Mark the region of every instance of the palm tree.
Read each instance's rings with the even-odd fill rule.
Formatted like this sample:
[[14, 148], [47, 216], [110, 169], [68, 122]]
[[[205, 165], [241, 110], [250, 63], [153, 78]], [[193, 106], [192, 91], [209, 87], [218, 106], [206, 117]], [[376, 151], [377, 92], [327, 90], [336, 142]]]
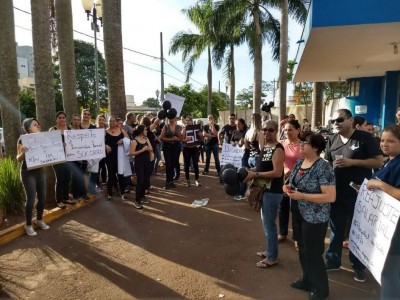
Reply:
[[16, 157], [16, 142], [20, 134], [20, 109], [19, 98], [18, 75], [17, 64], [16, 45], [14, 29], [14, 23], [13, 0], [6, 0], [2, 2], [0, 12], [0, 97], [0, 102], [2, 121], [4, 132], [4, 138], [6, 154], [14, 158]]
[[43, 129], [48, 130], [54, 123], [56, 109], [53, 82], [53, 73], [52, 64], [51, 45], [50, 22], [50, 10], [49, 1], [41, 1], [31, 0], [32, 22], [32, 33], [33, 47], [34, 63], [35, 81], [36, 103], [36, 110], [38, 119], [41, 123]]
[[64, 111], [66, 112], [67, 116], [71, 117], [74, 113], [78, 113], [78, 108], [76, 92], [75, 60], [74, 53], [73, 27], [72, 20], [72, 14], [71, 1], [67, 0], [55, 0], [55, 7], [56, 25], [58, 41], [58, 49], [60, 65], [60, 70], [62, 89], [62, 95]]
[[[315, 82], [313, 83], [312, 104], [312, 109], [311, 128], [314, 128], [313, 129], [318, 127], [318, 124], [321, 124], [322, 120], [323, 95], [323, 91], [324, 83], [322, 82]], [[306, 108], [307, 110], [307, 105]]]
[[103, 7], [104, 39], [104, 45], [106, 65], [110, 111], [114, 116], [124, 117], [126, 113], [126, 98], [125, 93], [123, 59], [122, 42], [121, 19], [121, 0], [108, 0], [102, 2]]
[[211, 114], [212, 110], [211, 108], [212, 96], [212, 81], [211, 48], [215, 41], [214, 34], [212, 28], [212, 0], [201, 0], [195, 5], [182, 12], [186, 14], [190, 21], [194, 23], [198, 29], [200, 33], [198, 34], [183, 31], [179, 32], [172, 38], [169, 52], [173, 54], [182, 51], [182, 60], [185, 61], [186, 80], [188, 83], [190, 75], [193, 73], [195, 63], [200, 57], [203, 52], [207, 49], [208, 61], [207, 79], [208, 85], [208, 95], [207, 114]]

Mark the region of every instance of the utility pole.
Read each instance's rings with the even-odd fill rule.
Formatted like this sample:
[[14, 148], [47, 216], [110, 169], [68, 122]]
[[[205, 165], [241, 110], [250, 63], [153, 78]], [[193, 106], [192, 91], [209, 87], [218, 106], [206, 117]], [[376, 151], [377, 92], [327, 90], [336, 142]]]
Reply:
[[161, 91], [160, 102], [162, 103], [164, 100], [164, 65], [163, 48], [163, 36], [161, 31], [160, 34], [160, 50], [161, 68]]

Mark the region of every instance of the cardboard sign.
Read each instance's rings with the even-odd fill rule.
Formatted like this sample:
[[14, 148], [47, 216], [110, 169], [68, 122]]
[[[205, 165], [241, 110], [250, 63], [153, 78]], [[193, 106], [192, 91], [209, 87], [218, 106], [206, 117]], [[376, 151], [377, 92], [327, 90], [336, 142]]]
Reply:
[[199, 134], [201, 130], [199, 124], [195, 124], [197, 125], [187, 125], [185, 128], [186, 134], [186, 138], [189, 140], [185, 142], [187, 143], [185, 144], [192, 145], [199, 145], [200, 141], [200, 140]]
[[167, 100], [171, 102], [171, 107], [176, 109], [177, 113], [177, 116], [180, 116], [185, 99], [185, 98], [171, 93], [167, 93], [166, 95], [165, 93], [165, 100]]
[[25, 159], [28, 169], [33, 169], [55, 164], [65, 162], [65, 157], [64, 148], [61, 136], [61, 131], [59, 130], [44, 132], [21, 135], [21, 141], [23, 146], [27, 148], [25, 155]]
[[240, 147], [236, 145], [235, 146], [227, 143], [224, 143], [222, 146], [221, 161], [221, 165], [224, 165], [228, 163], [232, 164], [239, 169], [242, 165], [242, 158], [244, 154], [245, 148], [244, 146]]
[[359, 191], [355, 206], [349, 240], [349, 248], [353, 253], [371, 272], [377, 281], [381, 284], [381, 274], [389, 249], [391, 242], [400, 214], [400, 202], [389, 195], [379, 190], [368, 190], [366, 186], [367, 180], [365, 179]]
[[105, 133], [104, 129], [82, 129], [78, 130], [65, 130], [64, 134], [66, 146], [65, 148], [67, 161], [77, 161], [102, 158], [106, 156], [105, 149]]

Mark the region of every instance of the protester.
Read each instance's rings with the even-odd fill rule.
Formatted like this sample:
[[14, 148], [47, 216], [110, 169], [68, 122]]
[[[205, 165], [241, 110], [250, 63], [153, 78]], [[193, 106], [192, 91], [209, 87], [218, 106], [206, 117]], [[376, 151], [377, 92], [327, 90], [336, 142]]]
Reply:
[[[310, 292], [309, 299], [325, 299], [329, 294], [328, 278], [323, 257], [325, 246], [325, 238], [329, 219], [330, 203], [335, 201], [336, 192], [335, 189], [335, 179], [332, 167], [327, 162], [320, 158], [320, 154], [325, 148], [325, 141], [323, 136], [318, 134], [311, 134], [306, 137], [305, 141], [301, 142], [300, 152], [304, 159], [299, 159], [294, 166], [289, 178], [289, 185], [283, 186], [283, 191], [288, 194], [293, 201], [299, 203], [291, 209], [296, 212], [293, 215], [293, 231], [297, 241], [299, 249], [299, 258], [303, 273], [303, 277], [291, 283], [291, 287], [303, 290]], [[285, 126], [286, 127], [293, 121], [289, 121]]]
[[[244, 119], [240, 118], [241, 119], [236, 120], [236, 130], [233, 132], [232, 137], [230, 143], [234, 145], [236, 145], [240, 147], [244, 146], [245, 141], [244, 140], [247, 130], [248, 130], [247, 125]], [[244, 195], [247, 187], [246, 183], [241, 182], [240, 181], [239, 186], [240, 184], [239, 193], [233, 197], [234, 200], [239, 201], [245, 199]], [[243, 167], [248, 167], [248, 158], [244, 154], [242, 158], [241, 165]]]
[[213, 155], [218, 176], [220, 175], [220, 163], [219, 156], [218, 137], [219, 125], [215, 124], [214, 118], [211, 114], [208, 117], [208, 124], [204, 125], [203, 129], [204, 145], [205, 143], [206, 161], [203, 173], [201, 174], [205, 175], [209, 173], [209, 169], [211, 157], [211, 152]]
[[366, 122], [365, 127], [364, 125], [365, 131], [366, 131], [373, 135], [375, 135], [375, 129], [372, 123], [370, 122]]
[[[199, 149], [200, 153], [201, 162], [204, 163], [204, 153], [205, 147], [204, 143], [204, 139], [203, 137], [200, 141]], [[197, 120], [196, 123], [200, 125], [200, 131], [203, 132], [203, 121], [201, 120]]]
[[152, 125], [153, 124], [158, 120], [159, 123], [157, 125], [153, 130], [152, 132], [153, 132], [155, 139], [154, 148], [153, 148], [155, 159], [154, 158], [153, 170], [153, 174], [156, 175], [158, 170], [159, 164], [161, 160], [161, 142], [160, 138], [161, 132], [160, 123], [161, 123], [159, 119], [155, 118], [154, 117], [151, 121]]
[[[136, 127], [135, 134], [135, 138], [131, 141], [130, 154], [135, 157], [135, 163], [137, 180], [136, 187], [136, 200], [134, 204], [135, 208], [141, 209], [143, 204], [150, 204], [150, 200], [145, 197], [145, 192], [150, 186], [150, 159], [149, 152], [152, 152], [153, 150], [151, 143], [147, 136], [148, 130], [145, 125], [141, 124]], [[149, 117], [143, 117], [142, 122], [145, 118]]]
[[264, 252], [258, 252], [257, 255], [264, 258], [255, 265], [259, 268], [269, 268], [278, 265], [278, 236], [276, 222], [279, 206], [282, 196], [282, 186], [284, 175], [283, 171], [284, 157], [284, 151], [283, 146], [277, 141], [278, 127], [278, 123], [273, 120], [268, 120], [265, 127], [263, 128], [265, 143], [260, 154], [260, 158], [254, 171], [248, 171], [248, 175], [243, 182], [248, 182], [254, 179], [258, 180], [259, 185], [261, 180], [264, 187], [264, 191], [261, 209], [261, 217], [266, 238], [267, 250]]
[[[22, 144], [21, 137], [17, 143], [17, 155], [16, 157], [17, 161], [22, 162], [20, 172], [20, 179], [23, 185], [26, 197], [25, 212], [25, 223], [24, 228], [28, 236], [36, 236], [37, 232], [33, 229], [32, 222], [32, 218], [36, 195], [38, 201], [36, 206], [37, 212], [36, 221], [36, 225], [45, 231], [50, 228], [43, 220], [43, 215], [46, 196], [46, 189], [45, 174], [43, 168], [36, 168], [28, 171], [25, 158], [25, 154], [28, 150], [28, 148]], [[36, 118], [28, 118], [23, 121], [23, 127], [26, 132], [26, 134], [37, 133], [41, 131], [40, 124]]]
[[[69, 162], [65, 162], [57, 164], [52, 166], [55, 173], [56, 180], [55, 185], [55, 193], [57, 206], [60, 208], [64, 208], [67, 206], [64, 204], [69, 204], [73, 205], [77, 202], [69, 199], [69, 189], [71, 178], [71, 168]], [[64, 131], [68, 129], [66, 122], [67, 115], [61, 111], [56, 113], [56, 126], [50, 128], [49, 131], [60, 130], [63, 144], [65, 144]]]
[[[341, 266], [342, 246], [344, 238], [347, 219], [351, 220], [353, 216], [355, 203], [357, 196], [355, 191], [349, 186], [350, 182], [361, 184], [365, 178], [370, 178], [373, 169], [383, 166], [383, 158], [378, 146], [371, 134], [364, 131], [356, 130], [353, 127], [354, 120], [350, 111], [346, 109], [338, 109], [331, 120], [337, 133], [332, 136], [328, 141], [325, 153], [325, 159], [333, 163], [336, 182], [336, 201], [332, 204], [330, 214], [331, 241], [326, 253], [326, 271], [339, 270]], [[364, 271], [365, 267], [350, 250], [349, 256], [354, 272], [354, 279], [359, 282], [363, 282], [366, 280]]]
[[186, 181], [186, 186], [191, 186], [189, 171], [191, 163], [192, 162], [194, 170], [195, 176], [195, 186], [201, 186], [199, 179], [199, 169], [198, 165], [200, 153], [198, 148], [200, 140], [201, 139], [199, 135], [200, 131], [195, 132], [194, 130], [190, 128], [193, 124], [193, 120], [191, 116], [187, 116], [185, 120], [186, 126], [182, 131], [183, 141], [183, 148], [184, 166]]
[[108, 172], [107, 189], [108, 194], [107, 198], [108, 202], [112, 200], [113, 188], [118, 183], [121, 196], [122, 200], [126, 201], [125, 191], [124, 174], [118, 174], [118, 164], [120, 158], [118, 154], [118, 146], [123, 145], [123, 141], [124, 137], [128, 138], [128, 135], [125, 130], [119, 128], [116, 117], [111, 115], [108, 120], [109, 124], [109, 127], [106, 131], [105, 139], [106, 155], [106, 163]]
[[[286, 123], [284, 127], [284, 131], [286, 138], [285, 140], [280, 140], [285, 152], [284, 167], [284, 171], [285, 179], [286, 181], [289, 177], [297, 160], [303, 156], [300, 152], [300, 140], [299, 136], [300, 132], [300, 123], [296, 120], [291, 120]], [[286, 240], [288, 235], [289, 219], [290, 212], [291, 208], [291, 204], [290, 197], [285, 193], [280, 204], [279, 217], [279, 230], [278, 241], [282, 242]], [[296, 211], [297, 205], [297, 201], [293, 201], [292, 204], [295, 207], [291, 209]], [[297, 238], [293, 235], [293, 239], [296, 243]]]
[[[97, 183], [97, 187], [99, 191], [103, 191], [105, 189], [102, 187], [106, 187], [107, 177], [107, 169], [105, 161], [105, 158], [102, 158], [99, 162], [98, 178], [96, 182]], [[101, 114], [99, 114], [96, 119], [96, 127], [99, 129], [104, 128], [102, 129], [106, 129], [106, 120], [105, 115]], [[101, 180], [101, 185], [100, 182], [100, 178]]]
[[[388, 194], [400, 202], [400, 178], [399, 174], [400, 166], [400, 125], [391, 125], [383, 130], [380, 143], [380, 146], [384, 154], [388, 156], [389, 160], [384, 167], [374, 173], [372, 179], [368, 181], [367, 186], [368, 189], [378, 189]], [[398, 222], [393, 236], [385, 263], [381, 275], [381, 291], [380, 293], [381, 299], [398, 299], [400, 295], [400, 223]]]
[[365, 127], [366, 123], [366, 119], [364, 117], [358, 116], [354, 116], [353, 127], [354, 128], [357, 130], [359, 130], [366, 131]]
[[131, 140], [134, 138], [134, 128], [135, 128], [137, 124], [134, 122], [136, 122], [136, 118], [134, 113], [130, 112], [126, 114], [126, 118], [124, 122], [123, 123], [123, 128], [128, 134], [128, 135]]
[[[153, 131], [157, 128], [161, 120], [157, 119], [152, 123], [149, 117], [147, 116], [146, 116], [142, 118], [141, 123], [141, 124], [145, 126], [147, 130], [146, 135], [147, 138], [151, 144], [152, 148], [151, 152], [153, 153], [152, 157], [150, 157], [149, 172], [149, 176], [154, 173], [155, 169], [155, 155], [154, 150], [156, 146], [156, 137]], [[146, 189], [146, 194], [150, 194], [150, 189], [154, 189], [154, 187], [151, 187], [150, 181], [149, 180], [149, 185]]]
[[179, 163], [179, 153], [181, 137], [181, 131], [179, 126], [177, 125], [176, 118], [172, 118], [167, 121], [164, 126], [162, 130], [160, 138], [163, 143], [162, 145], [166, 167], [166, 176], [165, 189], [176, 188], [176, 186], [173, 181], [174, 177], [174, 173], [176, 164]]
[[91, 118], [91, 114], [89, 109], [83, 109], [81, 113], [81, 126], [80, 124], [81, 129], [95, 129], [96, 127], [96, 126], [90, 123]]
[[246, 157], [248, 154], [248, 165], [250, 168], [254, 168], [256, 166], [257, 162], [260, 152], [260, 141], [262, 141], [263, 137], [261, 133], [261, 118], [259, 114], [253, 114], [252, 116], [252, 120], [250, 128], [246, 133], [244, 141], [245, 141], [245, 148], [249, 150], [245, 152]]
[[219, 144], [221, 145], [224, 143], [230, 143], [233, 133], [236, 129], [236, 123], [235, 125], [236, 115], [234, 114], [230, 114], [229, 119], [229, 123], [225, 124], [221, 129], [219, 132], [218, 136], [219, 140]]

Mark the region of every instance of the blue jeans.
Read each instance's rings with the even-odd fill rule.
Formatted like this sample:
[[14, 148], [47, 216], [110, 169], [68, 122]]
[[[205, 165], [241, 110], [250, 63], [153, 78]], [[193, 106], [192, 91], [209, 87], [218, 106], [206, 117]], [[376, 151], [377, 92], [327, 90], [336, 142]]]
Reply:
[[261, 211], [261, 218], [266, 238], [267, 245], [266, 249], [266, 258], [272, 261], [276, 261], [278, 256], [278, 236], [276, 222], [277, 217], [280, 203], [282, 199], [283, 194], [278, 194], [274, 193], [264, 192], [263, 197]]
[[219, 174], [220, 172], [220, 168], [219, 153], [219, 149], [218, 144], [213, 144], [209, 145], [205, 145], [206, 158], [205, 169], [204, 167], [204, 172], [209, 172], [210, 161], [211, 157], [211, 153], [213, 153], [216, 169]]
[[249, 157], [248, 162], [249, 167], [252, 168], [256, 167], [258, 158], [259, 156], [257, 155], [253, 157], [251, 156]]
[[154, 150], [154, 155], [155, 159], [153, 163], [153, 169], [152, 169], [155, 175], [157, 173], [157, 169], [160, 161], [161, 161], [161, 144], [156, 142]]
[[46, 195], [46, 191], [45, 174], [43, 168], [37, 168], [39, 169], [27, 170], [20, 170], [20, 178], [24, 188], [26, 197], [25, 212], [25, 221], [27, 226], [32, 225], [32, 216], [35, 202], [36, 194], [38, 199], [37, 208], [37, 220], [42, 220]]

